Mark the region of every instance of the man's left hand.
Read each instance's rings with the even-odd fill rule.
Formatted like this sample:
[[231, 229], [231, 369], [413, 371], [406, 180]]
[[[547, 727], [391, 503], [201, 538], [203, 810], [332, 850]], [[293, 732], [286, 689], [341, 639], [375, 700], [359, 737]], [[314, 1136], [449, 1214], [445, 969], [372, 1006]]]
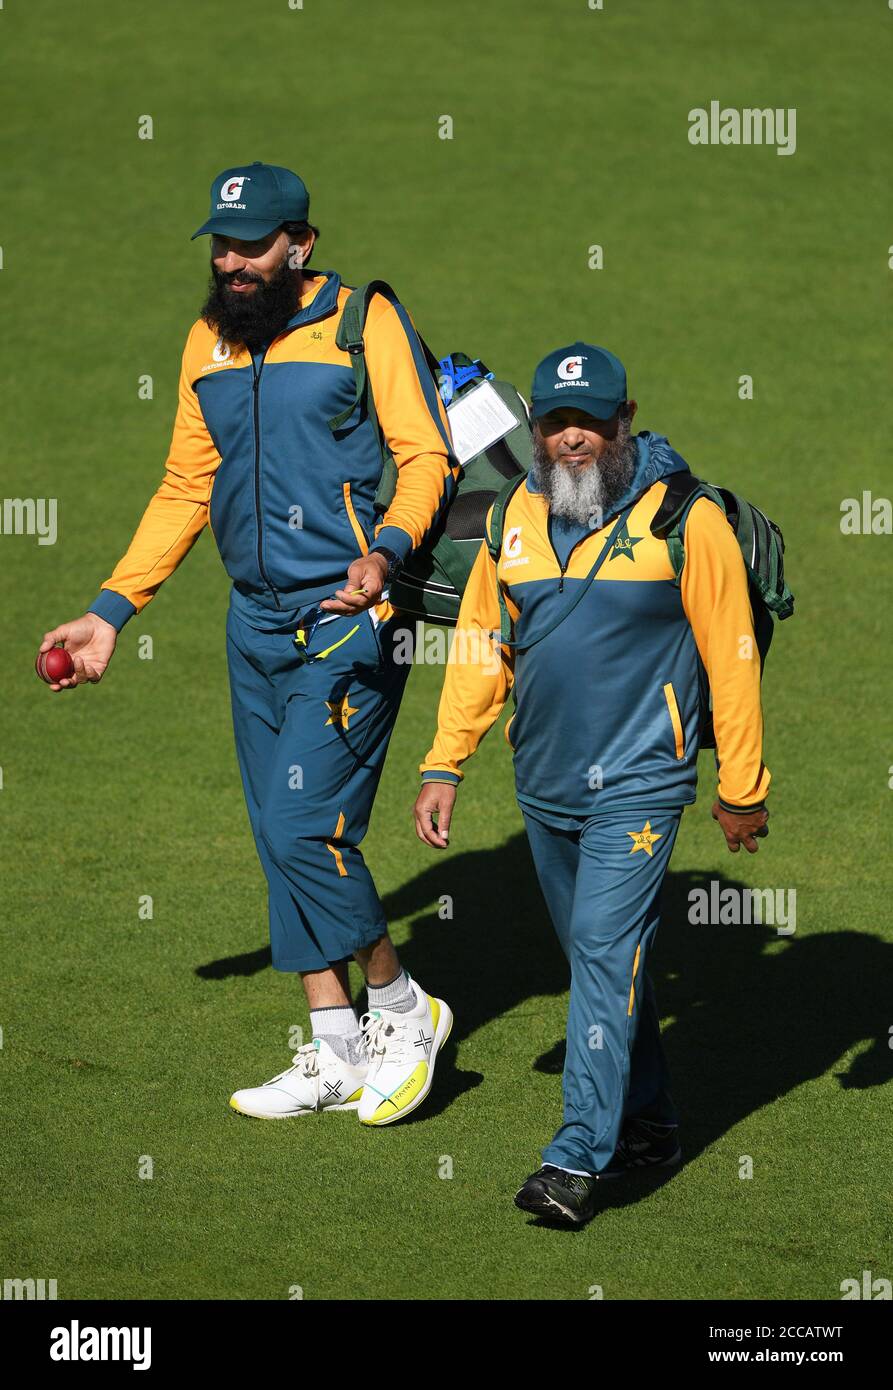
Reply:
[[719, 822], [725, 836], [730, 852], [738, 853], [742, 844], [750, 854], [758, 851], [757, 839], [768, 836], [767, 822], [769, 813], [765, 808], [744, 814], [737, 814], [725, 811], [718, 801], [713, 804], [712, 813], [713, 819]]
[[388, 562], [385, 556], [379, 552], [372, 552], [355, 560], [349, 567], [345, 586], [337, 591], [333, 598], [325, 600], [318, 605], [321, 609], [349, 615], [356, 614], [380, 602], [388, 571]]

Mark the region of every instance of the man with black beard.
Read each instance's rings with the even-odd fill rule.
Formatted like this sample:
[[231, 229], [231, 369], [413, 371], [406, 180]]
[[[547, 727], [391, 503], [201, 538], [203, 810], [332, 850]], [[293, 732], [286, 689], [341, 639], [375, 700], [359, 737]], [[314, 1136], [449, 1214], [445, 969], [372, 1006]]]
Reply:
[[[314, 1037], [272, 1081], [235, 1092], [229, 1104], [240, 1113], [275, 1120], [329, 1110], [353, 1110], [364, 1125], [387, 1125], [413, 1111], [429, 1094], [437, 1054], [453, 1022], [448, 1005], [425, 991], [400, 967], [376, 889], [360, 850], [409, 669], [403, 623], [387, 598], [387, 586], [407, 556], [435, 529], [453, 493], [458, 470], [444, 409], [407, 310], [382, 283], [370, 297], [361, 340], [340, 346], [336, 335], [351, 291], [334, 271], [312, 271], [308, 265], [318, 230], [308, 222], [309, 196], [301, 179], [289, 169], [259, 163], [227, 169], [212, 182], [210, 216], [194, 235], [210, 235], [212, 286], [183, 352], [178, 409], [165, 475], [126, 553], [85, 615], [45, 634], [41, 652], [62, 641], [74, 660], [75, 674], [52, 685], [55, 692], [101, 679], [124, 623], [141, 611], [209, 524], [232, 583], [227, 624], [227, 650], [236, 746], [252, 830], [267, 882], [273, 966], [302, 976]], [[383, 518], [374, 508], [386, 444], [397, 467], [396, 492]], [[347, 964], [353, 956], [367, 979], [369, 1012], [358, 1020], [351, 998]], [[360, 358], [375, 410], [353, 365]]]
[[755, 852], [766, 829], [769, 774], [763, 763], [759, 660], [742, 554], [724, 513], [705, 495], [692, 502], [684, 523], [685, 561], [678, 581], [666, 543], [650, 529], [672, 474], [689, 470], [664, 437], [648, 432], [630, 435], [637, 402], [629, 400], [624, 365], [605, 349], [579, 342], [550, 354], [536, 369], [532, 391], [535, 461], [531, 474], [490, 509], [487, 532], [464, 595], [439, 709], [436, 740], [421, 766], [423, 784], [414, 809], [417, 835], [433, 848], [445, 848], [463, 762], [473, 753], [512, 691], [517, 707], [505, 730], [513, 751], [516, 788], [541, 888], [571, 972], [562, 1124], [543, 1154], [544, 1163], [514, 1197], [521, 1209], [576, 1226], [594, 1215], [597, 1182], [641, 1166], [672, 1167], [681, 1161], [676, 1110], [671, 1097], [652, 983], [645, 967], [659, 921], [660, 894], [683, 808], [695, 799], [702, 702], [699, 657], [709, 679], [719, 768], [718, 797], [713, 809], [730, 850]]
[[318, 229], [305, 221], [286, 223], [275, 232], [249, 246], [251, 263], [266, 264], [269, 260], [275, 268], [265, 272], [251, 269], [247, 262], [229, 270], [218, 268], [228, 263], [229, 244], [241, 240], [212, 236], [211, 282], [201, 317], [219, 336], [224, 343], [235, 346], [243, 344], [253, 351], [274, 339], [293, 315], [300, 300], [310, 254], [319, 234]]

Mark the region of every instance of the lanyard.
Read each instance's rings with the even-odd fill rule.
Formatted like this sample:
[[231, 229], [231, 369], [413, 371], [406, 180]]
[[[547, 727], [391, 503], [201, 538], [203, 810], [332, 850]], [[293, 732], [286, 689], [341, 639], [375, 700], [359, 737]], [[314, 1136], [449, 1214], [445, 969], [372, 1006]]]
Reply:
[[560, 624], [564, 622], [586, 594], [599, 571], [609, 554], [619, 533], [632, 510], [632, 506], [628, 506], [619, 515], [595, 563], [571, 601], [551, 624], [537, 635], [521, 643], [513, 641], [504, 642], [499, 644], [510, 648], [526, 650], [536, 644], [555, 631]]

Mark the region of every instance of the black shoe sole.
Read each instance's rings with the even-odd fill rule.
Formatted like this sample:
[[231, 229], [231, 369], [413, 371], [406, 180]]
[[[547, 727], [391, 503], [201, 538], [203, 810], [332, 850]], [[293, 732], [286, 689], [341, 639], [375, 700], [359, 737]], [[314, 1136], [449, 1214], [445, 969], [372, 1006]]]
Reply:
[[586, 1224], [595, 1213], [576, 1214], [544, 1192], [523, 1196], [520, 1191], [514, 1198], [514, 1203], [519, 1209], [548, 1220], [555, 1221], [567, 1226], [577, 1227]]

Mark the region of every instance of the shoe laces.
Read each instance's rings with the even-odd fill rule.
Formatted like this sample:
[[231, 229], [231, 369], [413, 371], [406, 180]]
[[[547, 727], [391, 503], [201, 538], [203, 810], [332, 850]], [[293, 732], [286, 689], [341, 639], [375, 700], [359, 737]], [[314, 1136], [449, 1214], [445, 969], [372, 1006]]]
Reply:
[[542, 1167], [537, 1175], [560, 1182], [562, 1186], [579, 1195], [586, 1195], [591, 1189], [593, 1178], [574, 1173], [570, 1173], [556, 1165], [549, 1164]]
[[264, 1084], [273, 1085], [297, 1071], [309, 1079], [319, 1075], [319, 1054], [315, 1044], [311, 1042], [298, 1049], [292, 1060], [292, 1065]]
[[362, 1035], [361, 1047], [364, 1058], [371, 1065], [405, 1060], [407, 1051], [406, 1024], [399, 1016], [386, 1017], [377, 1012], [370, 1012], [363, 1015], [359, 1022]]

